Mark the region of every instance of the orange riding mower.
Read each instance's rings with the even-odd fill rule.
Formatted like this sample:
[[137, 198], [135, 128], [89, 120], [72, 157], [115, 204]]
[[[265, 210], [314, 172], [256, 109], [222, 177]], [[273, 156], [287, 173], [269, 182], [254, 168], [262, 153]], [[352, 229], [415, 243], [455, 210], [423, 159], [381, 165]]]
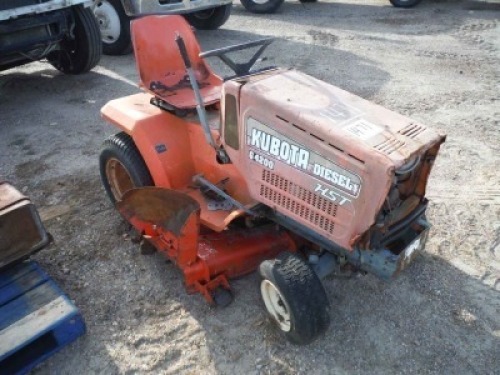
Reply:
[[[266, 309], [289, 340], [298, 344], [310, 343], [327, 329], [330, 320], [328, 299], [321, 280], [344, 264], [389, 280], [405, 268], [423, 247], [430, 227], [425, 215], [427, 204], [425, 190], [430, 171], [444, 136], [423, 125], [300, 72], [272, 67], [256, 70], [252, 68], [272, 40], [268, 38], [202, 53], [190, 27], [181, 16], [150, 16], [132, 21], [132, 36], [141, 87], [145, 92], [110, 101], [102, 109], [102, 116], [121, 130], [106, 140], [100, 158], [100, 172], [105, 189], [120, 213], [139, 231], [143, 240], [162, 252], [182, 270], [188, 292], [199, 292], [211, 304], [227, 305], [232, 299], [229, 279], [259, 270], [262, 277], [260, 289]], [[204, 59], [217, 56], [234, 71], [234, 76], [223, 79], [212, 72]], [[245, 49], [255, 49], [249, 61], [237, 62], [228, 55]]]

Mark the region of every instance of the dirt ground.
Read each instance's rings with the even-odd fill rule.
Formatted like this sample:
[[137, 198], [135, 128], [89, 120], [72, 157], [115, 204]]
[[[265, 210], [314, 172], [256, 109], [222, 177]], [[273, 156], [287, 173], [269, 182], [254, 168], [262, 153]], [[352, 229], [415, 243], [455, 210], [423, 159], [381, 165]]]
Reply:
[[264, 313], [258, 290], [257, 274], [234, 281], [235, 301], [227, 308], [210, 308], [199, 295], [186, 295], [180, 273], [159, 254], [142, 255], [127, 235], [126, 227], [106, 198], [99, 179], [97, 160], [102, 141], [115, 130], [100, 119], [99, 109], [110, 99], [138, 92], [134, 56], [104, 57], [97, 69], [83, 76], [64, 76], [45, 63], [37, 63], [0, 73], [0, 174], [34, 199], [56, 243], [35, 257], [80, 307], [88, 327], [87, 334], [43, 364], [35, 373], [82, 374], [96, 373], [233, 374], [398, 374], [500, 374], [500, 113], [499, 96], [500, 6], [499, 2], [426, 0], [414, 10], [393, 9], [387, 0], [347, 1], [324, 1], [310, 5], [288, 0], [276, 15], [256, 15], [246, 12], [237, 1], [229, 21], [221, 30], [197, 33], [205, 50], [268, 36], [278, 37], [267, 53], [271, 64], [293, 67], [448, 133], [448, 137], [433, 171], [428, 194], [432, 202], [428, 216], [434, 225], [424, 254], [395, 281], [388, 283], [369, 275], [348, 277], [334, 275], [324, 282], [332, 304], [331, 325], [325, 337], [306, 347], [292, 346], [280, 336]]

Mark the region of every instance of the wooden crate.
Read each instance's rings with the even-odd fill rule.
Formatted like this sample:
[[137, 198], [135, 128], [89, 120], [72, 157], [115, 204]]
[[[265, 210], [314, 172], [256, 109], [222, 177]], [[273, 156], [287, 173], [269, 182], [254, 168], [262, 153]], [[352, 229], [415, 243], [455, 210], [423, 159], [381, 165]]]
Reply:
[[78, 310], [49, 276], [33, 261], [21, 263], [0, 272], [0, 374], [23, 374], [29, 371], [48, 357], [83, 334], [85, 330], [85, 324]]

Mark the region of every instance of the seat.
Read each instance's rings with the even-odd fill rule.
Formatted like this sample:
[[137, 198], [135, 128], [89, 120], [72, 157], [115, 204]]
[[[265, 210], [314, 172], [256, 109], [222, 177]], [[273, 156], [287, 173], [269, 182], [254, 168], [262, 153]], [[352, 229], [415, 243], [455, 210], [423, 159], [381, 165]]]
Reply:
[[145, 90], [176, 108], [181, 109], [192, 109], [197, 105], [184, 63], [175, 40], [177, 33], [183, 38], [197, 82], [200, 88], [202, 99], [205, 106], [219, 102], [221, 93], [222, 79], [213, 73], [210, 68], [200, 56], [200, 49], [192, 28], [182, 16], [176, 15], [172, 16], [149, 16], [133, 20], [131, 26], [131, 30], [137, 67], [140, 77], [140, 86]]

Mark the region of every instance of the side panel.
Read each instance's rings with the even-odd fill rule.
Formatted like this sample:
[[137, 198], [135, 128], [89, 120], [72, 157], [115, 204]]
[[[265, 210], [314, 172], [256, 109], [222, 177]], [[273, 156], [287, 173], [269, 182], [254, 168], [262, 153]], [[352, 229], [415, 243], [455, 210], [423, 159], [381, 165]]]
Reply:
[[311, 151], [315, 149], [285, 135], [283, 130], [278, 131], [249, 115], [245, 120], [245, 131], [244, 152], [248, 169], [256, 182], [252, 184], [253, 194], [257, 194], [262, 202], [306, 225], [312, 227], [324, 236], [333, 237], [336, 242], [347, 243], [349, 239], [349, 230], [356, 212], [355, 201], [364, 187], [360, 177], [355, 173], [343, 168], [316, 152]]
[[352, 250], [354, 242], [372, 226], [391, 185], [391, 171], [387, 161], [381, 162], [377, 156], [370, 160], [361, 160], [335, 147], [335, 135], [332, 130], [327, 142], [310, 133], [307, 125], [298, 120], [301, 116], [299, 107], [294, 117], [296, 121], [287, 121], [279, 117], [280, 109], [268, 105], [265, 111], [259, 110], [266, 105], [257, 97], [253, 98], [245, 95], [245, 87], [243, 87], [240, 102], [241, 108], [240, 123], [242, 136], [240, 153], [242, 157], [240, 165], [247, 172], [246, 176], [252, 198], [272, 207], [278, 212], [336, 243], [343, 248]]
[[101, 111], [103, 117], [131, 136], [145, 161], [149, 169], [156, 186], [174, 189], [184, 187], [189, 184], [194, 173], [194, 167], [188, 129], [186, 121], [159, 109], [149, 103], [151, 96], [147, 94], [138, 94], [108, 102]]
[[[202, 128], [195, 116], [179, 118], [150, 104], [151, 94], [138, 94], [108, 102], [101, 111], [104, 118], [132, 137], [149, 169], [156, 186], [179, 190], [192, 194], [199, 202], [202, 210], [201, 219], [203, 224], [211, 223], [222, 230], [232, 218], [225, 218], [231, 212], [207, 211], [205, 201], [198, 189], [193, 189], [192, 178], [199, 173], [212, 183], [217, 184], [237, 200], [244, 204], [255, 204], [249, 194], [246, 182], [241, 173], [238, 164], [218, 164], [214, 150], [206, 141]], [[218, 111], [208, 112], [208, 117], [213, 136], [216, 142], [220, 142]]]

